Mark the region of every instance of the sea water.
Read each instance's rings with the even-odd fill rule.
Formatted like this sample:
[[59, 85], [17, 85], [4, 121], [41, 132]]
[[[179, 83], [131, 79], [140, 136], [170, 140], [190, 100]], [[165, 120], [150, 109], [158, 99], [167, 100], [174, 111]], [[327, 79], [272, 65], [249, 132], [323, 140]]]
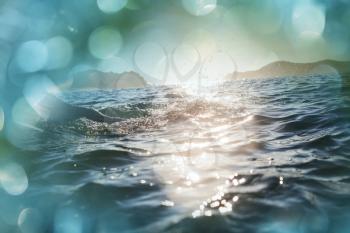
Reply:
[[0, 200], [0, 232], [110, 233], [135, 232], [222, 232], [277, 233], [350, 233], [350, 78], [333, 75], [312, 75], [314, 76], [261, 79], [238, 79], [210, 89], [205, 87], [199, 92], [192, 92], [182, 87], [164, 86], [135, 89], [103, 91], [77, 91], [64, 93], [62, 97], [69, 104], [96, 109], [107, 115], [122, 117], [123, 121], [111, 124], [94, 122], [84, 118], [64, 123], [43, 123], [36, 126], [39, 130], [27, 133], [16, 149], [12, 145], [2, 158]]

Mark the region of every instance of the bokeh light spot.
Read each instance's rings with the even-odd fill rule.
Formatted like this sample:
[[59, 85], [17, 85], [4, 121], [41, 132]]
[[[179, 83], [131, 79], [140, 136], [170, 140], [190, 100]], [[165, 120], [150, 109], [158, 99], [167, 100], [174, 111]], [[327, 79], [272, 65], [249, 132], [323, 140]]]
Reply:
[[83, 231], [83, 220], [79, 212], [78, 213], [75, 209], [69, 208], [63, 208], [59, 210], [58, 210], [55, 217], [54, 228], [54, 232], [57, 233], [82, 233]]
[[24, 193], [28, 187], [28, 179], [26, 173], [23, 168], [19, 165], [15, 163], [8, 163], [1, 167], [0, 172], [0, 178], [1, 184], [4, 189], [8, 194], [18, 196], [16, 195], [20, 195]]
[[174, 71], [176, 74], [178, 79], [185, 80], [189, 79], [190, 78], [199, 70], [201, 63], [202, 59], [199, 51], [193, 46], [189, 44], [184, 43], [175, 48], [174, 52], [173, 50], [172, 58], [172, 64]]
[[134, 55], [134, 64], [139, 72], [147, 78], [149, 82], [158, 81], [164, 81], [167, 77], [169, 69], [169, 63], [167, 55], [165, 50], [162, 46], [152, 42], [144, 43], [137, 48]]
[[60, 91], [59, 90], [56, 86], [50, 79], [45, 76], [36, 75], [28, 79], [26, 83], [23, 91], [26, 102], [28, 102], [32, 109], [34, 109], [36, 113], [44, 119], [47, 119], [49, 116], [49, 110], [45, 105], [45, 98], [49, 95], [58, 95]]
[[0, 12], [0, 24], [2, 32], [0, 35], [0, 39], [4, 41], [12, 41], [16, 39], [17, 39], [20, 34], [19, 32], [22, 32], [25, 28], [26, 26], [25, 22], [25, 18], [19, 11], [14, 8], [10, 7], [6, 7], [6, 3], [5, 5]]
[[15, 103], [12, 108], [12, 119], [14, 123], [27, 126], [32, 126], [36, 124], [37, 121], [38, 123], [39, 117], [34, 110], [24, 98], [19, 98]]
[[43, 220], [41, 215], [39, 211], [35, 209], [31, 208], [27, 208], [22, 210], [18, 218], [17, 224], [22, 233], [40, 233], [45, 232], [45, 230], [43, 224]]
[[48, 52], [46, 47], [45, 44], [39, 41], [27, 41], [20, 45], [20, 46], [17, 52], [16, 60], [19, 67], [22, 71], [27, 72], [33, 72], [41, 70], [46, 64], [48, 56]]
[[42, 130], [36, 127], [37, 123], [39, 122], [40, 118], [36, 112], [32, 108], [25, 100], [24, 98], [19, 98], [15, 103], [12, 108], [11, 115], [12, 117], [6, 121], [6, 136], [9, 141], [10, 142], [17, 147], [21, 148], [25, 145], [34, 145], [32, 144], [26, 144], [30, 141], [27, 140], [35, 139], [33, 132], [35, 131], [42, 132]]
[[88, 44], [90, 53], [97, 58], [101, 59], [105, 59], [110, 58], [113, 56], [117, 54], [122, 47], [122, 37], [118, 30], [115, 29], [111, 27], [99, 27], [92, 32], [89, 38]]
[[100, 10], [105, 13], [109, 14], [114, 13], [119, 11], [127, 5], [128, 1], [126, 0], [97, 0], [97, 4]]
[[293, 9], [292, 20], [292, 24], [295, 31], [298, 35], [303, 35], [303, 36], [311, 34], [314, 35], [322, 35], [322, 34], [324, 30], [326, 21], [325, 10], [322, 6], [314, 4], [310, 3], [306, 4], [299, 4]]
[[183, 7], [184, 7], [186, 11], [187, 11], [191, 14], [197, 16], [201, 16], [206, 15], [210, 13], [214, 10], [215, 10], [217, 5], [217, 1], [215, 0], [182, 0]]
[[50, 39], [46, 42], [46, 44], [48, 51], [48, 57], [47, 66], [46, 64], [47, 69], [53, 69], [65, 67], [70, 61], [72, 57], [73, 51], [73, 47], [70, 41], [66, 38], [61, 36], [57, 36]]

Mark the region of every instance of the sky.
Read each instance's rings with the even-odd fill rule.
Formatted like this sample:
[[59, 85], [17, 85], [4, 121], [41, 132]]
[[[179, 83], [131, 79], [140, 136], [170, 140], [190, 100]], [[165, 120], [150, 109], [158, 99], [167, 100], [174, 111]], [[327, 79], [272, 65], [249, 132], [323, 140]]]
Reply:
[[30, 77], [44, 76], [57, 85], [69, 85], [69, 80], [74, 73], [85, 70], [94, 69], [106, 72], [114, 72], [137, 71], [151, 83], [162, 84], [187, 80], [199, 74], [222, 76], [235, 71], [253, 70], [272, 62], [282, 60], [297, 62], [311, 62], [325, 59], [348, 60], [350, 53], [349, 44], [350, 10], [348, 1], [342, 0], [200, 0], [52, 0], [4, 0], [0, 8], [0, 24], [2, 32], [0, 36], [0, 87], [4, 88], [9, 84], [21, 88]]

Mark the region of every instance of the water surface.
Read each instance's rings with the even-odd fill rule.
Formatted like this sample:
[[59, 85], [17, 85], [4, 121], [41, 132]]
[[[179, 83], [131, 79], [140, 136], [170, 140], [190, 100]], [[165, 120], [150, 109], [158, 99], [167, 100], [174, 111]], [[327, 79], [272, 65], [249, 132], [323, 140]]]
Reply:
[[[20, 195], [9, 194], [4, 187], [0, 194], [0, 224], [5, 232], [53, 232], [62, 233], [163, 232], [197, 232], [320, 233], [325, 232], [344, 233], [349, 231], [350, 207], [350, 95], [348, 78], [331, 75], [266, 79], [236, 80], [197, 94], [180, 87], [152, 87], [141, 89], [102, 91], [82, 91], [65, 93], [63, 98], [71, 104], [97, 109], [107, 115], [123, 117], [124, 121], [112, 124], [100, 123], [82, 119], [62, 124], [42, 124], [38, 126], [43, 132], [37, 131], [23, 143], [22, 149], [11, 153], [13, 157], [6, 158], [6, 163], [11, 165], [2, 169], [3, 175], [15, 171], [14, 182], [17, 186], [10, 189], [20, 191], [25, 185], [25, 191]], [[23, 172], [18, 172], [16, 165], [23, 167]], [[28, 178], [27, 187], [23, 176]]]

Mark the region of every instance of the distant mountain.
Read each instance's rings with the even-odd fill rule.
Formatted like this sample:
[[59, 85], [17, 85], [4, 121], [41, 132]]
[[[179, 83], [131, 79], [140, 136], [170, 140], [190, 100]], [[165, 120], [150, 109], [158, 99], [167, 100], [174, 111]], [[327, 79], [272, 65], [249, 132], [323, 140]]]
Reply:
[[261, 78], [274, 77], [293, 76], [297, 76], [315, 74], [321, 74], [340, 73], [338, 74], [350, 73], [350, 62], [337, 61], [329, 60], [320, 61], [311, 63], [296, 63], [284, 61], [280, 61], [271, 63], [257, 70], [253, 71], [242, 72], [238, 72], [229, 76], [232, 76], [227, 78], [232, 78], [236, 77], [241, 78]]
[[88, 70], [86, 71], [78, 72], [73, 75], [73, 81], [72, 88], [91, 89], [109, 89], [132, 88], [141, 88], [146, 86], [147, 82], [138, 73], [134, 72], [115, 73], [109, 72], [105, 72], [94, 70]]

